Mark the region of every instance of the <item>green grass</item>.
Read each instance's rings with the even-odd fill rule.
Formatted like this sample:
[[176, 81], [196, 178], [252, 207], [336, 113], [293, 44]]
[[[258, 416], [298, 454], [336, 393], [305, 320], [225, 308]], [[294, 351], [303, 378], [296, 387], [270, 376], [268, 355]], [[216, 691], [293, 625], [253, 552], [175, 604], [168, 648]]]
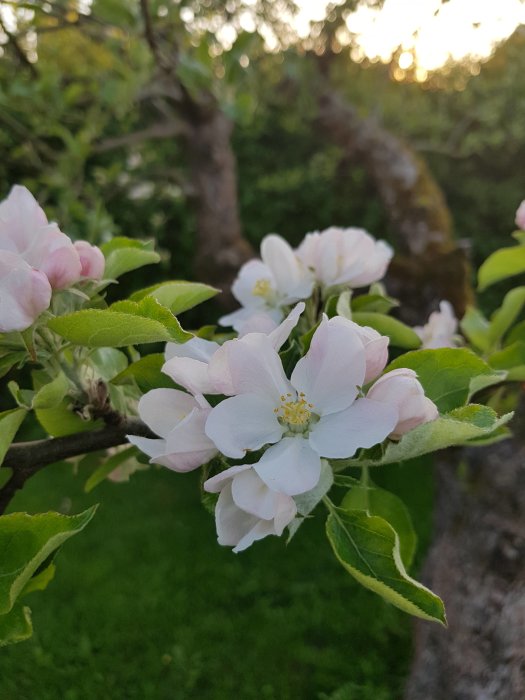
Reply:
[[[213, 519], [199, 504], [198, 474], [178, 475], [165, 470], [137, 473], [129, 484], [105, 483], [88, 496], [81, 491], [85, 476], [74, 476], [68, 466], [55, 466], [35, 476], [13, 505], [15, 510], [78, 512], [95, 501], [102, 504], [88, 528], [65, 546], [57, 557], [57, 576], [45, 592], [36, 593], [27, 599], [33, 610], [35, 633], [31, 640], [0, 650], [0, 699], [5, 700], [221, 700], [317, 700], [330, 697], [339, 687], [336, 700], [394, 700], [399, 699], [409, 660], [411, 619], [358, 586], [335, 561], [324, 535], [324, 513], [320, 509], [288, 546], [276, 538], [268, 538], [238, 556], [217, 545]], [[429, 466], [419, 464], [390, 469], [378, 480], [387, 487], [395, 480], [397, 490], [407, 496], [418, 530], [428, 539], [431, 480]]]

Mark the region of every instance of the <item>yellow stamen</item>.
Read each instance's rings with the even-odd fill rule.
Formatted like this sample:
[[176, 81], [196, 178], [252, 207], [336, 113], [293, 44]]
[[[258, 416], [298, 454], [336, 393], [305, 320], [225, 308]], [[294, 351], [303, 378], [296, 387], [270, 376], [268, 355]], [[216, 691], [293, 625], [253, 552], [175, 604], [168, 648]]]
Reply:
[[256, 282], [252, 290], [252, 295], [257, 296], [263, 297], [267, 297], [271, 292], [271, 284], [269, 280], [264, 278], [256, 281]]
[[280, 408], [280, 419], [287, 424], [295, 426], [302, 426], [307, 424], [310, 421], [312, 404], [308, 404], [302, 397], [300, 400], [283, 402]]

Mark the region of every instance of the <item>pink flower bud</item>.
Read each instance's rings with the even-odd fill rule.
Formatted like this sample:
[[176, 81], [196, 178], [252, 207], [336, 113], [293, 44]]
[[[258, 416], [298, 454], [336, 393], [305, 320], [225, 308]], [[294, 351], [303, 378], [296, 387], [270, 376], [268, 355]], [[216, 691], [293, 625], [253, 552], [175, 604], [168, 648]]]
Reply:
[[98, 280], [103, 277], [105, 266], [105, 259], [101, 249], [90, 244], [86, 241], [75, 241], [74, 246], [80, 258], [81, 266], [81, 277]]
[[0, 332], [5, 333], [15, 331], [21, 331], [31, 326], [40, 314], [49, 307], [51, 296], [51, 288], [47, 278], [43, 273], [35, 270], [29, 265], [16, 253], [4, 251], [0, 251]]
[[374, 379], [379, 376], [384, 369], [388, 361], [388, 353], [389, 337], [380, 335], [377, 331], [369, 327], [354, 324], [355, 328], [364, 346], [365, 351], [366, 369], [364, 383], [367, 384]]
[[523, 200], [518, 208], [516, 213], [515, 222], [519, 229], [525, 230], [525, 200]]
[[45, 244], [38, 269], [46, 274], [53, 289], [64, 289], [78, 282], [81, 276], [81, 264], [80, 257], [70, 238], [62, 233], [54, 223], [47, 227]]
[[439, 415], [437, 408], [433, 402], [425, 396], [423, 388], [418, 380], [415, 372], [410, 369], [403, 368], [391, 371], [380, 378], [368, 391], [367, 398], [397, 406], [399, 413], [398, 422], [389, 437], [393, 439], [398, 439], [403, 435], [419, 425], [436, 419]]

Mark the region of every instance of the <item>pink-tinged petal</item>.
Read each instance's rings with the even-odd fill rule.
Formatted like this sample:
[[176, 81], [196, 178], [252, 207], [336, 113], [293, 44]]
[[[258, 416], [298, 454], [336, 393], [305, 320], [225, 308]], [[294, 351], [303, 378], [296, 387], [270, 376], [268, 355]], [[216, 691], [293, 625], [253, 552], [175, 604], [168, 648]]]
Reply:
[[46, 276], [30, 267], [20, 256], [13, 252], [1, 251], [0, 256], [0, 332], [22, 331], [31, 326], [41, 313], [49, 307], [52, 291]]
[[170, 456], [171, 468], [177, 471], [184, 472], [192, 470], [207, 462], [217, 454], [217, 450], [214, 444], [206, 435], [204, 430], [209, 411], [196, 408], [170, 431], [166, 440], [166, 453]]
[[313, 277], [296, 256], [288, 243], [281, 237], [275, 234], [270, 234], [264, 238], [261, 244], [261, 256], [264, 262], [271, 271], [274, 279], [277, 290], [285, 305], [309, 297], [313, 287]]
[[77, 241], [73, 244], [79, 256], [81, 265], [81, 277], [96, 280], [102, 279], [105, 268], [105, 259], [101, 250], [96, 246], [91, 245], [86, 241]]
[[127, 435], [126, 437], [131, 444], [136, 446], [139, 450], [151, 458], [150, 462], [155, 462], [156, 459], [166, 456], [166, 440], [161, 438], [157, 439], [146, 438], [134, 435]]
[[388, 361], [388, 352], [389, 338], [385, 336], [381, 336], [378, 332], [371, 328], [366, 326], [353, 325], [362, 342], [365, 350], [366, 368], [364, 383], [367, 384], [374, 379], [379, 376], [384, 369]]
[[220, 317], [218, 321], [219, 325], [226, 327], [232, 327], [238, 334], [242, 328], [244, 324], [250, 320], [255, 312], [253, 308], [247, 308], [243, 307], [229, 314]]
[[275, 528], [273, 521], [259, 520], [255, 526], [240, 540], [236, 547], [233, 548], [233, 553], [238, 553], [245, 550], [255, 542], [260, 540], [270, 535], [276, 535]]
[[138, 407], [138, 411], [141, 418], [151, 430], [160, 436], [166, 438], [172, 429], [190, 413], [195, 409], [197, 405], [194, 398], [184, 392], [174, 389], [160, 388], [152, 390], [141, 397]]
[[203, 485], [204, 490], [210, 493], [219, 493], [224, 488], [227, 483], [233, 479], [236, 475], [248, 470], [252, 469], [252, 465], [237, 465], [229, 468], [206, 480]]
[[[0, 249], [20, 253], [25, 259], [25, 254], [34, 244], [36, 235], [48, 222], [44, 212], [28, 189], [19, 185], [14, 185], [7, 198], [0, 203]], [[25, 261], [31, 264], [30, 260]]]
[[224, 455], [233, 458], [242, 458], [248, 450], [256, 450], [268, 443], [274, 443], [279, 440], [283, 432], [283, 428], [278, 421], [274, 412], [275, 404], [267, 398], [251, 394], [244, 394], [226, 399], [211, 410], [205, 428], [207, 435]]
[[525, 200], [521, 202], [521, 203], [516, 212], [515, 218], [515, 222], [519, 229], [525, 230]]
[[269, 338], [275, 350], [278, 352], [288, 339], [292, 331], [296, 327], [300, 317], [305, 308], [304, 302], [300, 302], [294, 306], [288, 315], [279, 326], [269, 333]]
[[261, 309], [265, 306], [265, 295], [258, 293], [261, 289], [261, 283], [268, 287], [269, 291], [275, 292], [275, 281], [271, 271], [265, 263], [255, 259], [248, 262], [242, 266], [237, 277], [232, 286], [232, 293], [242, 306], [252, 310]]
[[431, 313], [426, 324], [423, 326], [413, 328], [422, 341], [422, 347], [426, 349], [435, 349], [447, 347], [455, 347], [457, 344], [456, 335], [458, 328], [458, 320], [455, 315], [452, 305], [448, 301], [444, 300], [439, 303], [439, 311], [435, 311]]
[[406, 433], [420, 425], [434, 420], [439, 417], [439, 413], [435, 404], [427, 396], [412, 396], [402, 406], [400, 412], [400, 419], [390, 436], [394, 440], [399, 439]]
[[277, 328], [279, 320], [282, 318], [282, 313], [280, 309], [274, 309], [276, 310], [262, 311], [253, 314], [240, 324], [237, 329], [240, 337], [241, 337], [250, 333], [260, 333], [268, 335]]
[[352, 323], [341, 317], [337, 317], [330, 320], [324, 319], [314, 334], [308, 352], [297, 364], [291, 376], [291, 383], [299, 393], [304, 392], [307, 401], [313, 405], [312, 411], [320, 416], [342, 410], [350, 405], [358, 394], [358, 388], [364, 384], [366, 364], [364, 347]]
[[273, 401], [275, 407], [279, 402], [279, 397], [291, 391], [291, 386], [284, 373], [281, 361], [268, 336], [256, 333], [247, 335], [242, 338], [228, 341], [213, 355], [209, 365], [209, 377], [219, 393], [231, 394], [252, 393], [269, 398]]
[[73, 244], [69, 237], [62, 233], [55, 224], [50, 224], [41, 234], [45, 243], [45, 247], [39, 263], [34, 266], [46, 274], [53, 289], [63, 289], [79, 281], [81, 278], [82, 267], [79, 254]]
[[170, 377], [174, 382], [188, 390], [193, 394], [211, 394], [216, 393], [214, 385], [208, 375], [208, 364], [188, 357], [174, 357], [164, 364], [161, 371]]
[[359, 448], [368, 448], [381, 442], [387, 437], [396, 425], [398, 418], [398, 412], [396, 406], [371, 400], [363, 397], [343, 411], [325, 416], [313, 427], [309, 437], [310, 446], [321, 456], [328, 458], [351, 458]]
[[218, 343], [195, 336], [184, 343], [166, 343], [165, 356], [166, 362], [175, 357], [182, 357], [189, 358], [203, 362], [208, 363], [215, 351], [220, 347]]
[[319, 456], [312, 450], [307, 439], [299, 436], [283, 438], [278, 444], [272, 446], [264, 453], [259, 462], [254, 465], [254, 469], [269, 488], [275, 491], [291, 496], [306, 492], [314, 488], [318, 483], [321, 472], [321, 462]]
[[234, 477], [232, 483], [232, 496], [235, 503], [243, 510], [264, 520], [270, 520], [274, 518], [277, 512], [278, 498], [278, 494], [268, 488], [255, 471], [254, 468], [239, 474]]
[[[216, 505], [215, 514], [216, 527], [218, 536], [218, 544], [226, 546], [235, 546], [258, 524], [259, 520], [256, 516], [251, 515], [241, 510], [233, 501], [230, 483], [221, 492]], [[245, 545], [249, 546], [254, 540]]]

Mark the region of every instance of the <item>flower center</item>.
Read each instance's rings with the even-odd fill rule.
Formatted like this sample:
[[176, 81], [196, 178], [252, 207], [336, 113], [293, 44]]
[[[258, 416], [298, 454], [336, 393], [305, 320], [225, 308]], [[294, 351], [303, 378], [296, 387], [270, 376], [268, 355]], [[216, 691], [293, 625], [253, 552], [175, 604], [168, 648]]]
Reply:
[[310, 421], [312, 414], [313, 404], [307, 402], [305, 398], [305, 394], [301, 392], [298, 399], [293, 400], [292, 394], [283, 395], [280, 397], [281, 401], [281, 405], [274, 410], [281, 423], [286, 423], [292, 428], [301, 428], [307, 426]]
[[270, 280], [262, 278], [262, 279], [257, 280], [252, 290], [252, 295], [261, 297], [265, 298], [269, 296], [272, 290]]

